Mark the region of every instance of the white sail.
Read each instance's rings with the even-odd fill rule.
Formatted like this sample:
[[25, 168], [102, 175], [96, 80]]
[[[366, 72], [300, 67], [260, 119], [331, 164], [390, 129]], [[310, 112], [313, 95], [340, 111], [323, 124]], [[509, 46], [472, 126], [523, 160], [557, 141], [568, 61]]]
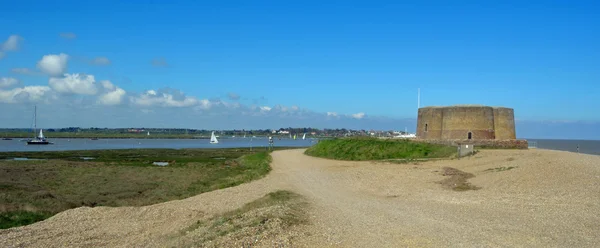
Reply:
[[147, 135], [148, 137], [150, 134], [150, 132], [148, 132]]
[[302, 139], [303, 140], [305, 140], [306, 136], [306, 133], [304, 133]]
[[218, 143], [218, 141], [214, 133], [214, 130], [211, 135], [210, 143], [214, 144]]
[[41, 128], [38, 136], [39, 139], [44, 139], [43, 133]]

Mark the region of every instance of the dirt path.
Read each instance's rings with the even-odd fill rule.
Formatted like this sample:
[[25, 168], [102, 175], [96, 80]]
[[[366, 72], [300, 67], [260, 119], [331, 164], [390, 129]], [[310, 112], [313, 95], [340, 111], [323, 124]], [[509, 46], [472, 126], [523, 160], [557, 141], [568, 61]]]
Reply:
[[[93, 246], [128, 247], [162, 247], [166, 245], [177, 245], [177, 234], [183, 229], [193, 224], [197, 219], [235, 209], [274, 190], [287, 189], [306, 196], [310, 203], [310, 225], [297, 227], [293, 246], [324, 247], [436, 247], [442, 246], [571, 247], [600, 247], [600, 156], [541, 150], [521, 151], [485, 151], [467, 159], [409, 164], [334, 161], [304, 156], [301, 149], [273, 152], [273, 170], [266, 178], [235, 187], [203, 194], [191, 198], [143, 207], [97, 208], [79, 208], [63, 212], [45, 221], [28, 226], [0, 231], [0, 247], [36, 246], [40, 247]], [[461, 192], [450, 190], [438, 183], [446, 178], [442, 174], [446, 166], [476, 175], [469, 182], [481, 189]]]

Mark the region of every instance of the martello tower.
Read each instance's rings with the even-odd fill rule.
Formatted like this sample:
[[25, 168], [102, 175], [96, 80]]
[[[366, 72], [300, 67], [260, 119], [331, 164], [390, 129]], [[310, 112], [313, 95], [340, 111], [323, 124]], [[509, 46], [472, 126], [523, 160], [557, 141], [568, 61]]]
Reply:
[[455, 105], [457, 106], [437, 107], [427, 107], [419, 108], [418, 112], [417, 137], [421, 139], [436, 139], [459, 140], [512, 140], [516, 139], [516, 135], [514, 117], [514, 111], [512, 108], [481, 106], [479, 105]]

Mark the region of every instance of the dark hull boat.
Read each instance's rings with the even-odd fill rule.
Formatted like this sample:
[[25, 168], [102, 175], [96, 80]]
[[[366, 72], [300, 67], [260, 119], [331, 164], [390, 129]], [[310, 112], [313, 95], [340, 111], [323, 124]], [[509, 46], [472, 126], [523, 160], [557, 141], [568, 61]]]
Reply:
[[[31, 140], [28, 140], [27, 143], [29, 145], [47, 145], [52, 144], [54, 143], [50, 142], [44, 137], [42, 129], [40, 129], [38, 136]], [[34, 134], [35, 134], [37, 126], [37, 106], [35, 107], [34, 116], [34, 130], [33, 128]]]
[[26, 142], [28, 143], [26, 144], [31, 145], [43, 145], [54, 144], [46, 140], [31, 140]]

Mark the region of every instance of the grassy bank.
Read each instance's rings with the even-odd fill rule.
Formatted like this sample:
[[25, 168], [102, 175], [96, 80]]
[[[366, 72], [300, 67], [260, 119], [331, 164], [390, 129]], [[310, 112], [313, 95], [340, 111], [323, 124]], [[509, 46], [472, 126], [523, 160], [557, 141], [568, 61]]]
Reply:
[[448, 157], [456, 153], [456, 148], [454, 147], [424, 143], [412, 142], [408, 140], [384, 140], [373, 138], [343, 138], [339, 139], [324, 140], [306, 150], [305, 154], [318, 157], [341, 160], [372, 160], [397, 159], [441, 158]]
[[184, 247], [194, 247], [198, 245], [210, 247], [229, 247], [240, 246], [241, 242], [243, 247], [260, 246], [263, 239], [272, 236], [289, 236], [294, 234], [287, 232], [291, 227], [307, 223], [308, 219], [306, 210], [309, 206], [304, 197], [293, 192], [280, 190], [268, 194], [254, 201], [248, 203], [238, 209], [206, 219], [199, 220], [194, 224], [180, 231], [183, 238], [177, 245]]
[[[5, 228], [27, 224], [44, 219], [54, 214], [67, 209], [83, 206], [140, 206], [189, 197], [205, 192], [233, 186], [263, 177], [270, 171], [270, 155], [266, 152], [253, 152], [248, 149], [147, 149], [140, 150], [69, 151], [61, 152], [22, 152], [0, 153], [0, 209], [0, 227]], [[9, 161], [5, 158], [22, 157], [45, 159], [29, 161]], [[152, 162], [169, 162], [168, 166], [161, 167], [152, 164]], [[94, 160], [83, 160], [82, 157], [90, 157]]]

